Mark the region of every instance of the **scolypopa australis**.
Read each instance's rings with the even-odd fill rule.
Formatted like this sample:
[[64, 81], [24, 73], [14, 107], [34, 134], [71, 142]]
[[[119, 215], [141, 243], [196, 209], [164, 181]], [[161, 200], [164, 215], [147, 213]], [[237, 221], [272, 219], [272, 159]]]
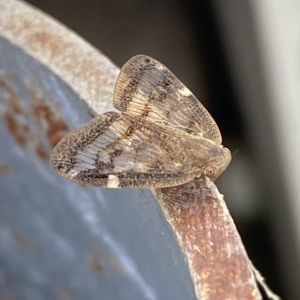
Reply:
[[220, 132], [214, 120], [203, 106], [184, 84], [179, 81], [170, 70], [156, 60], [144, 55], [138, 55], [129, 60], [122, 68], [116, 84], [113, 103], [120, 113], [112, 112], [107, 112], [96, 117], [81, 127], [65, 136], [55, 147], [51, 156], [51, 164], [58, 173], [67, 179], [81, 183], [111, 188], [128, 187], [167, 187], [179, 185], [190, 181], [196, 177], [204, 175], [214, 180], [224, 171], [231, 159], [230, 151], [221, 145], [222, 141]]

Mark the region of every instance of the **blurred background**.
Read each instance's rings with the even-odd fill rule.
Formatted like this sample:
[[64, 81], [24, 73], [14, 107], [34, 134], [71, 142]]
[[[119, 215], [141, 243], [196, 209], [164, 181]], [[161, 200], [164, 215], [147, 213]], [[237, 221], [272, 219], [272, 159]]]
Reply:
[[300, 35], [300, 1], [262, 0], [229, 0], [225, 1], [211, 0], [160, 1], [132, 0], [125, 1], [77, 0], [31, 0], [30, 3], [57, 19], [80, 35], [100, 50], [120, 67], [131, 57], [137, 54], [146, 54], [162, 62], [190, 89], [207, 108], [218, 124], [222, 133], [225, 146], [231, 149], [233, 156], [232, 162], [217, 184], [227, 203], [241, 235], [251, 260], [262, 273], [273, 290], [281, 295], [282, 299], [299, 299], [300, 291], [300, 262], [299, 258], [300, 244], [300, 164], [299, 160], [300, 140], [300, 77], [299, 65]]

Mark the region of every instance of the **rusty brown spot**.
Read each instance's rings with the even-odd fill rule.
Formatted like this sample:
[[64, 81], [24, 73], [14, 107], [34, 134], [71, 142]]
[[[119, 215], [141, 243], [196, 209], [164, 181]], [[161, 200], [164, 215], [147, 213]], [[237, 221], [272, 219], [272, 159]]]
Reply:
[[6, 123], [6, 125], [9, 131], [15, 139], [19, 146], [25, 148], [27, 144], [27, 138], [29, 131], [28, 126], [20, 119], [25, 116], [22, 109], [17, 95], [14, 91], [8, 84], [3, 76], [0, 76], [0, 86], [7, 91], [8, 98], [4, 100], [5, 107], [3, 111], [3, 117]]
[[51, 51], [51, 55], [54, 56], [58, 54], [63, 48], [62, 39], [58, 36], [54, 34], [50, 34], [50, 33], [45, 31], [41, 31], [35, 33], [30, 36], [30, 40], [29, 42], [33, 47], [44, 48]]
[[[4, 101], [5, 108], [3, 111], [3, 117], [6, 123], [8, 129], [17, 142], [22, 148], [26, 148], [28, 141], [32, 141], [36, 140], [35, 147], [36, 152], [39, 157], [46, 159], [49, 157], [46, 148], [38, 137], [34, 132], [27, 124], [28, 117], [30, 114], [25, 112], [22, 108], [16, 94], [6, 81], [4, 77], [0, 75], [0, 86], [7, 91], [8, 97], [2, 101]], [[62, 118], [57, 116], [57, 113], [54, 108], [50, 105], [48, 101], [39, 96], [37, 92], [34, 88], [29, 88], [28, 90], [33, 102], [32, 108], [35, 119], [40, 128], [44, 131], [52, 147], [54, 147], [57, 143], [69, 130], [69, 129], [66, 123]]]
[[25, 251], [36, 251], [39, 249], [34, 245], [25, 237], [21, 234], [17, 232], [13, 232], [11, 235], [11, 236], [13, 240], [16, 244], [18, 246]]
[[10, 166], [7, 164], [3, 162], [0, 162], [0, 173], [3, 175], [8, 175], [10, 172]]
[[[33, 34], [29, 36], [28, 41], [30, 48], [34, 49], [38, 49], [38, 51], [42, 51], [42, 50], [48, 54], [46, 55], [50, 57], [50, 58], [60, 56], [62, 52], [67, 52], [68, 48], [73, 46], [72, 44], [68, 42], [59, 35], [45, 31], [46, 30], [43, 30], [35, 32]], [[71, 60], [70, 63], [74, 68], [74, 61]]]
[[42, 143], [39, 140], [36, 144], [36, 147], [35, 147], [37, 155], [41, 158], [44, 159], [48, 159], [49, 157], [49, 155], [46, 150]]
[[6, 122], [7, 126], [7, 127], [9, 131], [15, 139], [18, 144], [22, 147], [25, 148], [27, 144], [27, 138], [26, 136], [28, 132], [28, 127], [18, 121], [17, 116], [10, 110], [8, 110], [4, 112], [4, 118]]
[[6, 81], [4, 77], [0, 75], [0, 86], [7, 91], [8, 95], [9, 95], [7, 100], [8, 108], [13, 112], [11, 113], [20, 114], [22, 113], [22, 110], [20, 104], [19, 99], [17, 95], [14, 91], [9, 85]]
[[57, 116], [57, 114], [54, 110], [49, 104], [48, 102], [38, 95], [36, 91], [32, 88], [29, 90], [31, 97], [34, 101], [33, 106], [33, 112], [39, 126], [43, 128], [47, 136], [52, 147], [54, 147], [58, 142], [69, 130], [68, 126], [62, 118]]
[[31, 24], [33, 23], [25, 19], [21, 19], [20, 21], [19, 19], [21, 27], [23, 31], [27, 31], [27, 29], [29, 33], [30, 30], [29, 29], [31, 28], [33, 24]]
[[91, 256], [89, 260], [90, 265], [94, 271], [96, 271], [98, 273], [102, 273], [103, 269], [103, 266], [100, 261], [98, 257], [92, 256]]
[[103, 253], [101, 249], [98, 245], [94, 245], [96, 246], [93, 246], [92, 253], [89, 259], [89, 263], [91, 267], [95, 272], [99, 274], [103, 272], [104, 268], [101, 262], [101, 259], [100, 259], [103, 255]]
[[46, 32], [38, 32], [31, 36], [31, 40], [37, 42], [41, 44], [53, 44], [56, 39], [55, 36]]
[[58, 119], [53, 122], [53, 126], [48, 129], [47, 135], [52, 146], [54, 147], [69, 130], [67, 125], [64, 121], [63, 119]]

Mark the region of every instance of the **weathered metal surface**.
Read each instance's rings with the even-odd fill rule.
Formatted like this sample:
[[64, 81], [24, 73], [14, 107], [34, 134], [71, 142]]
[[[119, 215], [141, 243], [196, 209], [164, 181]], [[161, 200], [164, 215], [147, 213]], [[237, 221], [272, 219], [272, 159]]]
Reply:
[[[0, 35], [0, 55], [4, 58], [0, 62], [0, 202], [0, 297], [13, 297], [23, 299], [196, 299], [194, 288], [180, 249], [155, 199], [149, 190], [128, 189], [113, 190], [79, 186], [58, 177], [50, 167], [48, 160], [53, 145], [68, 131], [87, 121], [95, 113], [113, 109], [111, 100], [118, 69], [92, 47], [58, 23], [23, 3], [11, 0], [0, 0]], [[186, 253], [196, 287], [199, 300], [207, 291], [196, 279], [203, 274], [201, 267], [195, 270], [195, 265], [200, 263], [199, 257], [189, 255], [186, 246], [180, 238], [185, 225], [189, 225], [186, 213], [180, 214], [182, 207], [178, 206], [172, 213], [174, 201], [185, 201], [184, 189], [172, 188], [159, 191], [162, 197], [166, 197], [167, 203], [160, 202]], [[228, 213], [225, 206], [216, 206], [213, 213]], [[195, 227], [204, 225], [196, 213], [193, 219]], [[186, 241], [194, 236], [187, 226], [185, 233]], [[171, 222], [175, 215], [178, 219], [184, 222]], [[212, 262], [210, 272], [214, 273], [215, 267]], [[246, 279], [244, 283], [248, 282], [248, 271], [246, 267]], [[195, 201], [200, 201], [195, 192]], [[211, 294], [209, 299], [214, 299], [215, 295]], [[231, 229], [237, 234], [232, 223]], [[195, 247], [203, 242], [198, 240]], [[11, 44], [19, 46], [21, 50]]]
[[90, 108], [59, 78], [41, 64], [5, 39], [0, 37], [0, 141], [0, 299], [88, 299], [196, 299], [192, 282], [183, 256], [172, 231], [161, 212], [159, 205], [149, 190], [133, 189], [112, 190], [80, 186], [59, 177], [49, 166], [49, 156], [53, 146], [67, 131], [75, 128], [90, 119]]
[[111, 96], [113, 92], [116, 78], [118, 74], [118, 68], [102, 54], [92, 46], [62, 24], [36, 9], [25, 3], [14, 0], [0, 0], [0, 31], [1, 35], [9, 40], [14, 44], [20, 47], [36, 59], [41, 62], [72, 87], [79, 97], [89, 104], [92, 109], [98, 113], [108, 110], [114, 110], [112, 105]]
[[157, 189], [156, 194], [162, 208], [169, 222], [176, 232], [177, 238], [182, 248], [186, 255], [198, 299], [217, 300], [229, 299], [234, 300], [252, 300], [262, 299], [255, 280], [250, 261], [222, 196], [218, 191], [215, 185], [207, 178], [201, 178], [200, 180], [196, 179], [184, 185], [168, 188]]

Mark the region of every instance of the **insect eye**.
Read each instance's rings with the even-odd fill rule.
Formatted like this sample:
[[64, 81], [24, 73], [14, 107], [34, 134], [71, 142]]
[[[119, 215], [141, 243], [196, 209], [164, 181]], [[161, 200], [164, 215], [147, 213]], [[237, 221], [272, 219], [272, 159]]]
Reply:
[[210, 166], [209, 165], [206, 169], [205, 167], [204, 174], [204, 175], [210, 178], [214, 178], [215, 176], [216, 171], [214, 167]]

